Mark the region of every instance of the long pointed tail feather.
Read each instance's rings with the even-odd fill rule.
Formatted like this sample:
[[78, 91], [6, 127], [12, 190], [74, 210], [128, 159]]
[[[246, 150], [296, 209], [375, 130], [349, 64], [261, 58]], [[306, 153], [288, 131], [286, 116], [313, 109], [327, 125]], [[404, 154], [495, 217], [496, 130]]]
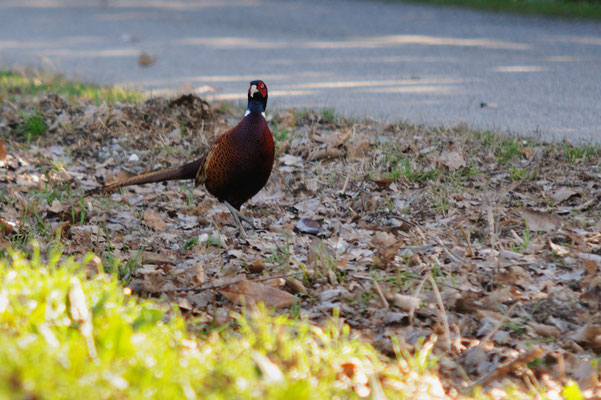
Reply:
[[146, 173], [129, 178], [104, 186], [93, 189], [86, 192], [84, 196], [87, 196], [99, 193], [107, 193], [124, 186], [137, 185], [172, 180], [178, 180], [195, 179], [198, 170], [204, 162], [204, 157], [203, 157], [180, 166], [156, 171]]

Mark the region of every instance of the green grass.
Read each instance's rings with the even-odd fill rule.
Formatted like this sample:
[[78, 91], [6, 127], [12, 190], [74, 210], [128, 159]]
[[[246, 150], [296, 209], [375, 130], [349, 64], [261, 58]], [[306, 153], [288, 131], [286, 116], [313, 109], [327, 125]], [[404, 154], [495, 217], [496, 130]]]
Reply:
[[[8, 236], [8, 240], [13, 248], [20, 249], [25, 249], [30, 241], [35, 238], [41, 240], [52, 240], [55, 233], [51, 225], [45, 217], [44, 212], [39, 210], [51, 205], [56, 200], [63, 204], [64, 221], [68, 221], [72, 225], [83, 224], [87, 219], [86, 208], [84, 203], [84, 199], [81, 194], [73, 190], [70, 184], [53, 181], [49, 179], [41, 184], [37, 187], [29, 189], [28, 193], [29, 199], [24, 209], [20, 211], [19, 219], [19, 223], [16, 227], [16, 233]], [[17, 197], [13, 196], [10, 190], [2, 190], [0, 193], [0, 207], [13, 203], [17, 201]]]
[[328, 124], [332, 124], [335, 120], [335, 110], [332, 108], [325, 108], [323, 109], [322, 110], [321, 117], [323, 123]]
[[420, 167], [412, 168], [411, 163], [402, 152], [393, 145], [387, 145], [382, 148], [384, 155], [384, 162], [387, 172], [384, 173], [384, 177], [394, 181], [405, 179], [410, 182], [424, 182], [433, 180], [441, 175], [441, 171], [436, 168], [420, 169]]
[[489, 149], [502, 164], [506, 165], [511, 163], [512, 161], [521, 159], [524, 155], [523, 152], [524, 148], [531, 145], [531, 141], [526, 138], [511, 136], [505, 136], [493, 132], [487, 131], [481, 132], [477, 131], [467, 133], [474, 136], [484, 147]]
[[601, 154], [601, 145], [574, 145], [566, 141], [564, 141], [562, 145], [562, 152], [564, 157], [570, 164], [574, 164], [584, 159], [589, 160], [593, 160], [598, 158]]
[[[323, 328], [281, 315], [276, 316], [259, 307], [247, 315], [234, 314], [226, 326], [196, 336], [187, 331], [195, 322], [184, 320], [176, 307], [168, 308], [154, 301], [138, 299], [121, 286], [116, 276], [104, 273], [99, 257], [89, 254], [80, 261], [65, 259], [56, 248], [49, 250], [46, 263], [35, 245], [30, 258], [10, 248], [0, 261], [0, 399], [32, 398], [45, 399], [116, 398], [138, 399], [155, 398], [169, 399], [202, 398], [221, 399], [244, 398], [282, 398], [291, 399], [357, 398], [352, 387], [341, 379], [341, 366], [350, 363], [368, 376], [399, 380], [404, 375], [397, 363], [384, 358], [368, 345], [352, 337], [349, 327], [335, 318]], [[406, 359], [402, 364], [424, 371], [431, 363], [428, 356]], [[85, 276], [97, 268], [100, 273]]]
[[44, 135], [48, 128], [48, 127], [39, 111], [37, 111], [32, 115], [28, 115], [25, 113], [23, 113], [23, 122], [19, 124], [16, 130], [17, 135], [27, 138], [26, 139], [28, 143], [32, 139], [34, 139]]
[[531, 241], [531, 234], [529, 230], [528, 222], [526, 220], [525, 222], [525, 229], [523, 230], [522, 237], [522, 243], [517, 246], [512, 246], [511, 245], [510, 250], [517, 253], [521, 253], [523, 251], [530, 245]]
[[142, 94], [136, 91], [127, 90], [119, 87], [105, 87], [68, 80], [58, 75], [42, 73], [21, 73], [6, 71], [0, 71], [0, 99], [6, 98], [10, 100], [25, 96], [33, 96], [44, 93], [53, 93], [66, 96], [69, 101], [79, 101], [83, 100], [92, 101], [98, 104], [104, 102], [128, 102], [132, 103], [141, 102], [143, 98]]
[[517, 181], [524, 179], [527, 175], [527, 173], [526, 169], [522, 168], [517, 168], [513, 166], [512, 166], [510, 170], [510, 179]]
[[291, 137], [294, 133], [291, 129], [285, 128], [281, 128], [276, 120], [275, 122], [274, 120], [272, 130], [273, 137], [276, 142], [282, 142], [290, 139]]
[[445, 5], [460, 6], [496, 12], [500, 11], [505, 12], [525, 14], [532, 14], [557, 17], [597, 19], [601, 19], [601, 2], [593, 0], [572, 1], [566, 0], [384, 0], [391, 2], [405, 1], [423, 4], [424, 3], [440, 5]]

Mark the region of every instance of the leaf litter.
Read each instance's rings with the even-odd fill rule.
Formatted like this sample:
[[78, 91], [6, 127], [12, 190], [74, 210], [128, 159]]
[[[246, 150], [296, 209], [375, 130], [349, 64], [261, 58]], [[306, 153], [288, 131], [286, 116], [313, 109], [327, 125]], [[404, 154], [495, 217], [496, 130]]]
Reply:
[[[143, 171], [171, 166], [195, 157], [222, 131], [236, 123], [243, 110], [225, 106], [218, 108], [191, 94], [172, 99], [154, 98], [142, 104], [69, 104], [62, 96], [48, 94], [26, 104], [0, 103], [0, 191], [0, 241], [3, 246], [32, 238], [50, 241], [58, 231], [66, 254], [82, 254], [92, 250], [107, 260], [121, 260], [121, 268], [131, 264], [128, 274], [120, 274], [133, 291], [143, 296], [161, 296], [205, 326], [225, 323], [228, 309], [263, 302], [286, 312], [294, 306], [301, 316], [317, 324], [329, 318], [335, 309], [350, 327], [384, 354], [419, 353], [425, 345], [434, 348], [440, 380], [423, 385], [439, 389], [436, 397], [456, 397], [480, 383], [493, 395], [509, 381], [526, 393], [534, 388], [555, 395], [570, 378], [576, 381], [588, 398], [601, 395], [598, 360], [601, 349], [601, 175], [599, 149], [589, 148], [580, 154], [568, 143], [550, 144], [469, 131], [464, 128], [436, 129], [375, 121], [326, 118], [316, 111], [282, 110], [267, 115], [277, 141], [277, 157], [269, 184], [243, 207], [243, 212], [254, 220], [259, 230], [249, 232], [248, 244], [240, 240], [227, 210], [201, 188], [182, 182], [129, 187], [107, 196], [81, 197], [84, 190]], [[340, 365], [340, 378], [360, 393], [378, 392], [371, 377], [363, 376], [358, 362]], [[41, 114], [50, 132], [30, 143], [16, 134], [24, 119], [23, 109]]]

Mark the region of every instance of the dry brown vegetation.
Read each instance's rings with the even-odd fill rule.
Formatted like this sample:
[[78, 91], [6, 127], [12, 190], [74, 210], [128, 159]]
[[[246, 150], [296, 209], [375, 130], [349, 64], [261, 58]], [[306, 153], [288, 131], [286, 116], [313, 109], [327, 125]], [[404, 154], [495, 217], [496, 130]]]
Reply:
[[[469, 131], [465, 128], [439, 129], [336, 118], [331, 112], [284, 110], [268, 116], [277, 144], [276, 166], [267, 187], [241, 209], [259, 225], [246, 244], [239, 239], [228, 211], [201, 188], [180, 182], [126, 188], [109, 196], [82, 198], [83, 191], [127, 174], [174, 165], [197, 156], [215, 136], [239, 120], [242, 110], [225, 105], [214, 108], [193, 95], [173, 100], [158, 98], [139, 104], [73, 104], [56, 95], [41, 95], [28, 104], [1, 102], [0, 134], [7, 140], [0, 148], [0, 217], [3, 246], [24, 247], [33, 238], [50, 246], [58, 232], [66, 255], [95, 251], [137, 294], [171, 300], [194, 321], [193, 329], [211, 329], [229, 323], [228, 310], [238, 307], [241, 293], [247, 303], [262, 301], [292, 315], [302, 316], [317, 324], [331, 316], [334, 309], [360, 335], [389, 357], [433, 345], [437, 371], [448, 395], [454, 396], [476, 385], [505, 388], [507, 378], [523, 390], [556, 391], [573, 378], [589, 396], [599, 395], [599, 353], [601, 349], [601, 212], [600, 149], [542, 142]], [[43, 135], [30, 134], [40, 124]]]

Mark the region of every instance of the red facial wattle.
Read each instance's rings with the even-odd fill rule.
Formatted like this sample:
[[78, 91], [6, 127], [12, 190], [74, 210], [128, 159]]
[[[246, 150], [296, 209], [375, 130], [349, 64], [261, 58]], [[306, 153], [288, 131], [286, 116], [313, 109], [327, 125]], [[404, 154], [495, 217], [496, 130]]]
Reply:
[[248, 98], [253, 97], [254, 93], [251, 94], [251, 90], [253, 89], [253, 85], [255, 87], [257, 91], [261, 94], [261, 97], [266, 98], [267, 96], [267, 88], [264, 82], [260, 81], [256, 82], [254, 80], [249, 88], [248, 94]]
[[267, 90], [265, 85], [262, 81], [258, 83], [257, 88], [261, 94], [263, 98], [267, 96]]

